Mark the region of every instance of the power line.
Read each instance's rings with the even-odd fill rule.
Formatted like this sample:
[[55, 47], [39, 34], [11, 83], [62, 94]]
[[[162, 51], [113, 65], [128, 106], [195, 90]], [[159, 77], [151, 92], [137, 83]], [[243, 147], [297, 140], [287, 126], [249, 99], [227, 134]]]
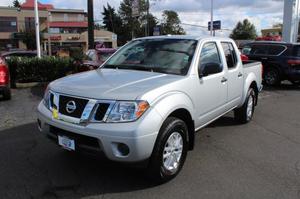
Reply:
[[[208, 26], [199, 25], [195, 24], [181, 23], [183, 25], [192, 26], [202, 28], [208, 29]], [[232, 31], [232, 29], [224, 28], [223, 28], [219, 30]]]

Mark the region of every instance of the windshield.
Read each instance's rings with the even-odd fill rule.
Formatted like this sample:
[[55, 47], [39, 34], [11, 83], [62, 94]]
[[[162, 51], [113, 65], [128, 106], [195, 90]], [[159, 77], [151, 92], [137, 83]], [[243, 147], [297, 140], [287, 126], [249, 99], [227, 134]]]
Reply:
[[197, 44], [197, 40], [181, 39], [145, 39], [143, 40], [137, 40], [133, 41], [128, 44], [107, 61], [103, 68], [113, 68], [135, 70], [141, 70], [157, 72], [180, 75], [184, 75], [188, 72], [195, 50]]

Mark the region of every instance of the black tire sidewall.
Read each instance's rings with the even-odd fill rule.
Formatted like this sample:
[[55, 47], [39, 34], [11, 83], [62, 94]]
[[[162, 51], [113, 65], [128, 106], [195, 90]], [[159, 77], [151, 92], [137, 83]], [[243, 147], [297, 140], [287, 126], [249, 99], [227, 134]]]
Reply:
[[[159, 133], [151, 159], [150, 164], [150, 170], [152, 170], [152, 174], [161, 182], [165, 182], [172, 179], [173, 178], [179, 173], [183, 166], [185, 161], [188, 149], [187, 137], [188, 135], [188, 129], [185, 123], [181, 120], [177, 118], [172, 117], [168, 117], [162, 126]], [[183, 147], [182, 154], [180, 160], [179, 165], [176, 171], [172, 172], [172, 173], [166, 169], [165, 168], [163, 164], [163, 153], [165, 145], [167, 141], [173, 132], [178, 132], [182, 136], [183, 142]]]

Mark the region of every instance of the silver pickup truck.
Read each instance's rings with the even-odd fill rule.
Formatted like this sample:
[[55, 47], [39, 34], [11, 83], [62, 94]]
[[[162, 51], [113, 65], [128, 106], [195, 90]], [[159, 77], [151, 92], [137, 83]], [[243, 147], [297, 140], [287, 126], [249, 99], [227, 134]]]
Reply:
[[247, 123], [252, 119], [259, 92], [262, 88], [262, 65], [258, 62], [243, 64], [240, 58], [240, 54], [233, 40], [227, 38], [180, 36], [160, 36], [135, 39], [120, 49], [113, 55], [97, 70], [68, 76], [50, 83], [45, 93], [44, 98], [38, 107], [38, 125], [41, 132], [67, 150], [94, 153], [101, 152], [109, 159], [115, 161], [136, 163], [141, 162], [147, 162], [147, 166], [150, 176], [162, 182], [172, 179], [179, 173], [185, 161], [188, 151], [193, 149], [195, 132], [207, 125], [228, 112], [233, 110], [235, 119], [241, 123]]

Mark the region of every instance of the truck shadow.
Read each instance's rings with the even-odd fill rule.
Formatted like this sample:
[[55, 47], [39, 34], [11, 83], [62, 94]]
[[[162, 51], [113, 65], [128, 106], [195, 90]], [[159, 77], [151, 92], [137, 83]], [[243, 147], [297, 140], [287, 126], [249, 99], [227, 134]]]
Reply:
[[218, 127], [231, 126], [242, 125], [240, 124], [234, 120], [233, 114], [231, 113], [229, 113], [224, 116], [223, 116], [217, 120], [208, 125], [206, 128], [213, 128]]
[[24, 193], [23, 198], [44, 198], [66, 196], [70, 198], [80, 198], [90, 196], [100, 196], [107, 193], [119, 193], [147, 189], [159, 185], [145, 177], [145, 169], [136, 168], [127, 165], [115, 163], [105, 159], [76, 154], [68, 152], [60, 148], [43, 136], [37, 129], [36, 124], [33, 123], [5, 130], [0, 131], [0, 170], [5, 171], [1, 175], [0, 187], [7, 187], [7, 189], [0, 189], [0, 195], [8, 196], [4, 198], [13, 198], [15, 193]]
[[274, 87], [264, 85], [264, 86], [263, 90], [270, 91], [278, 91], [276, 90], [285, 91], [300, 91], [300, 86], [294, 85], [288, 82], [284, 82], [278, 86], [274, 86]]

